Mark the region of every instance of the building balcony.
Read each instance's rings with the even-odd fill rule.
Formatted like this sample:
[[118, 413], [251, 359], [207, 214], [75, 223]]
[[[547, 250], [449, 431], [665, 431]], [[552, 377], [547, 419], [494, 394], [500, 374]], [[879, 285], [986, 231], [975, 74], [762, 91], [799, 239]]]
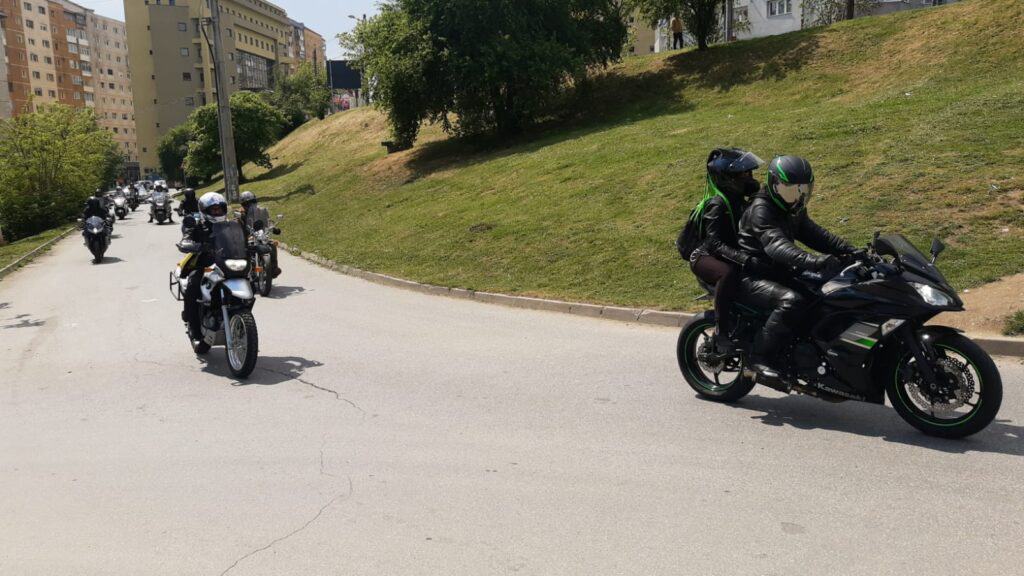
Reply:
[[91, 62], [91, 56], [89, 55], [83, 54], [79, 54], [79, 60], [87, 62]]

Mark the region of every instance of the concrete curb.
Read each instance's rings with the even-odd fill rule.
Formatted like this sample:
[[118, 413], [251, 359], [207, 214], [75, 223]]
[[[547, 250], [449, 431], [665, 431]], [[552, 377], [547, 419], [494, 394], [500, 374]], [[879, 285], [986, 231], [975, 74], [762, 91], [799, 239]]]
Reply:
[[19, 268], [28, 263], [37, 256], [68, 236], [79, 228], [75, 227], [71, 227], [59, 235], [19, 258], [7, 266], [0, 270], [0, 279], [2, 279]]
[[[339, 264], [321, 256], [291, 247], [282, 242], [280, 246], [291, 254], [332, 270], [379, 284], [432, 295], [444, 296], [510, 307], [557, 312], [616, 321], [671, 327], [681, 327], [695, 315], [687, 313], [610, 306], [517, 296], [424, 284]], [[1024, 357], [1024, 339], [979, 336], [971, 338], [990, 354], [996, 356]]]

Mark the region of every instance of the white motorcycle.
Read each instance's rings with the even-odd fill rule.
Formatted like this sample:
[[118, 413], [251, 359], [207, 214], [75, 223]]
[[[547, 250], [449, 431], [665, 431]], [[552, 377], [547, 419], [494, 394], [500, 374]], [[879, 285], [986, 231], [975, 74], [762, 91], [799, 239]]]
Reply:
[[[199, 281], [200, 330], [199, 339], [189, 338], [196, 355], [204, 355], [214, 346], [225, 346], [226, 357], [232, 375], [241, 379], [248, 377], [255, 368], [258, 354], [258, 330], [252, 311], [256, 297], [248, 278], [250, 267], [250, 256], [243, 228], [238, 222], [229, 221], [212, 224], [210, 250], [201, 254], [193, 243], [183, 241], [177, 246], [186, 256], [170, 274], [170, 291], [178, 301], [184, 301], [190, 281]], [[205, 259], [208, 263], [211, 258], [214, 263], [196, 271]], [[195, 226], [195, 220], [187, 216], [186, 223]]]

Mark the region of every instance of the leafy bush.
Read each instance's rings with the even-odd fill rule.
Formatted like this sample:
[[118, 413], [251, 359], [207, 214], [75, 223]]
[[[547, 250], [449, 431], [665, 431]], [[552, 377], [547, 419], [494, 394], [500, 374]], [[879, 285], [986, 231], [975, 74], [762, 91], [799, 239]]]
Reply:
[[25, 114], [0, 122], [0, 224], [8, 241], [30, 236], [68, 221], [81, 210], [83, 202], [96, 189], [110, 182], [123, 164], [124, 159], [111, 135], [98, 127], [92, 109], [77, 109], [62, 105], [39, 106], [36, 112]]
[[[271, 159], [266, 150], [280, 139], [286, 120], [282, 112], [269, 104], [261, 95], [250, 92], [237, 92], [231, 96], [230, 101], [238, 171], [241, 178], [243, 165], [250, 162], [265, 168], [272, 167]], [[191, 135], [185, 160], [185, 171], [191, 177], [207, 180], [222, 169], [217, 108], [213, 103], [198, 109], [190, 116], [188, 123]]]

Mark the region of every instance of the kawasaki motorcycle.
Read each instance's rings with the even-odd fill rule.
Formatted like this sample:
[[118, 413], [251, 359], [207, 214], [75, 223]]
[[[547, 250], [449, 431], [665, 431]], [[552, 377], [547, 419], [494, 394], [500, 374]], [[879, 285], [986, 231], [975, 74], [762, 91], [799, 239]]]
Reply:
[[107, 223], [104, 219], [97, 216], [93, 216], [86, 219], [83, 224], [83, 236], [85, 244], [93, 256], [93, 263], [97, 264], [101, 262], [107, 249], [108, 249], [111, 241], [111, 235], [108, 228]]
[[[183, 301], [190, 281], [200, 282], [199, 293], [201, 335], [198, 339], [188, 338], [196, 355], [205, 355], [214, 346], [225, 346], [226, 356], [230, 371], [236, 378], [247, 378], [255, 368], [258, 354], [258, 330], [252, 311], [256, 298], [248, 278], [250, 262], [246, 237], [241, 225], [235, 220], [212, 224], [209, 244], [205, 253], [197, 252], [201, 247], [184, 241], [178, 245], [185, 257], [170, 274], [170, 291], [178, 301]], [[196, 224], [194, 219], [186, 217], [186, 224], [190, 228]], [[212, 264], [199, 268], [212, 260]]]
[[[944, 247], [939, 240], [933, 241], [930, 260], [901, 235], [876, 235], [864, 256], [831, 279], [806, 274], [795, 280], [811, 298], [790, 346], [782, 351], [777, 366], [784, 368], [782, 381], [761, 383], [783, 392], [806, 394], [831, 402], [856, 401], [884, 404], [885, 397], [903, 419], [926, 434], [949, 438], [965, 437], [983, 430], [996, 416], [1002, 401], [1002, 381], [995, 363], [983, 349], [956, 329], [925, 324], [941, 312], [963, 311], [963, 303], [934, 264]], [[735, 326], [731, 337], [740, 352], [720, 355], [714, 345], [714, 311], [698, 314], [682, 329], [677, 346], [677, 359], [685, 380], [701, 397], [729, 403], [746, 396], [758, 382], [746, 367], [746, 354], [771, 311], [738, 303]]]

